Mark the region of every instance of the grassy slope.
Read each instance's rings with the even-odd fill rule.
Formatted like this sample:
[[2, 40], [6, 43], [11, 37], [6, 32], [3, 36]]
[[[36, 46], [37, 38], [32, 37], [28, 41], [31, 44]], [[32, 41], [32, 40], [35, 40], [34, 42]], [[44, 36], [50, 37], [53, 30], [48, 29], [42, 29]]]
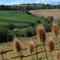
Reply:
[[[21, 27], [26, 26], [33, 22], [37, 22], [35, 21], [40, 19], [40, 18], [35, 16], [29, 15], [27, 13], [19, 11], [0, 11], [0, 25], [6, 25], [10, 22], [15, 23], [16, 27]], [[24, 29], [18, 28], [17, 31], [17, 33], [24, 33], [26, 29], [27, 31], [27, 28], [22, 28]]]
[[31, 22], [39, 18], [34, 16], [28, 15], [24, 12], [16, 11], [0, 11], [0, 19], [3, 19], [1, 20], [0, 21], [4, 21], [5, 19], [5, 21], [16, 22], [14, 21], [19, 22], [24, 21], [22, 22], [26, 21], [24, 22], [28, 21]]

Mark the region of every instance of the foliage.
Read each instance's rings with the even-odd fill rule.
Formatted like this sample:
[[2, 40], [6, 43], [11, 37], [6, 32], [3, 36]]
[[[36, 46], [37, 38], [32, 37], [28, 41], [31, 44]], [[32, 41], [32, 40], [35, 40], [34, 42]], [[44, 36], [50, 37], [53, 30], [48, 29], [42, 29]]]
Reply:
[[57, 23], [59, 26], [60, 28], [60, 19], [58, 19], [54, 22]]
[[[50, 26], [53, 20], [51, 20], [51, 17], [47, 17], [46, 19], [45, 17], [38, 17], [38, 16], [29, 15], [26, 13], [21, 11], [0, 11], [0, 14], [1, 16], [0, 16], [0, 29], [2, 28], [1, 26], [4, 26], [5, 29], [3, 29], [1, 31], [4, 32], [4, 30], [8, 32], [6, 32], [7, 35], [6, 36], [8, 36], [9, 38], [8, 39], [10, 41], [13, 39], [13, 33], [12, 30], [17, 29], [15, 31], [17, 36], [19, 36], [19, 37], [30, 37], [36, 35], [35, 28], [34, 28], [37, 23], [43, 24], [45, 28], [45, 30], [48, 32], [50, 31]], [[10, 40], [10, 37], [12, 37], [12, 39]], [[29, 27], [31, 27], [30, 29]], [[6, 29], [6, 30], [5, 29]], [[3, 40], [2, 40], [3, 41]]]
[[39, 9], [60, 9], [60, 4], [56, 5], [51, 5], [53, 4], [49, 5], [51, 4], [34, 4], [36, 3], [28, 4], [29, 3], [25, 4], [15, 5], [0, 5], [0, 10], [9, 10], [22, 11], [26, 11]]
[[43, 26], [44, 25], [46, 32], [50, 32], [51, 30], [51, 25], [53, 20], [50, 19], [50, 17], [46, 18], [42, 21]]
[[8, 26], [9, 30], [12, 30], [16, 28], [15, 24], [11, 23], [9, 23]]
[[3, 27], [0, 27], [0, 43], [5, 42], [11, 41], [13, 39], [13, 35], [11, 31], [10, 32], [7, 28]]
[[28, 37], [32, 37], [33, 35], [32, 31], [31, 30], [27, 30], [26, 33]]

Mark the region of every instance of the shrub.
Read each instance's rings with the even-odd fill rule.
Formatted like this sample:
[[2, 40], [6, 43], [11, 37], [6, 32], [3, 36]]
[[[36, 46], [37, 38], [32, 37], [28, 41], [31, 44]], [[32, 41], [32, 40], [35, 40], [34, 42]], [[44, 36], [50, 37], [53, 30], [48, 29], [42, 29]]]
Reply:
[[16, 28], [15, 24], [13, 23], [9, 23], [8, 26], [9, 30], [12, 30]]
[[28, 29], [26, 32], [26, 33], [28, 37], [32, 37], [33, 35], [32, 31]]
[[1, 27], [0, 30], [0, 43], [7, 42], [11, 41], [13, 39], [13, 35], [11, 31], [10, 31], [6, 28], [5, 27]]
[[47, 17], [51, 20], [49, 21], [53, 21], [54, 19], [54, 17], [53, 16], [49, 16]]

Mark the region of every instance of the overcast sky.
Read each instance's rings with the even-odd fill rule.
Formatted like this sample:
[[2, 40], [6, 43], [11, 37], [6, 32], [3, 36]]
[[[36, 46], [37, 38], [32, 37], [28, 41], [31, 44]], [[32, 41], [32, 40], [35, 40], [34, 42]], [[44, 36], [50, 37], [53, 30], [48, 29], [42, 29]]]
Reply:
[[10, 5], [17, 4], [30, 3], [43, 3], [48, 4], [46, 3], [51, 4], [60, 4], [60, 0], [0, 0], [0, 4]]

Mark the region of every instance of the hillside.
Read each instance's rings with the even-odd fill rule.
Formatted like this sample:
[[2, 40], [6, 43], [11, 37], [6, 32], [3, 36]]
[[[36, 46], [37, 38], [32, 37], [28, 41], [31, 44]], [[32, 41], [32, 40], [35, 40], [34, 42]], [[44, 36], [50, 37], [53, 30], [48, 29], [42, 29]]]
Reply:
[[39, 10], [33, 10], [29, 11], [34, 15], [39, 16], [44, 16], [45, 17], [50, 16], [54, 16], [55, 19], [60, 18], [60, 9], [43, 9]]
[[17, 29], [16, 30], [18, 35], [21, 34], [26, 34], [24, 33], [27, 29], [27, 27], [29, 27], [31, 23], [35, 23], [37, 19], [38, 21], [40, 18], [40, 17], [29, 15], [25, 12], [19, 11], [4, 11], [0, 10], [0, 26], [4, 26], [7, 27], [10, 23], [15, 25]]

